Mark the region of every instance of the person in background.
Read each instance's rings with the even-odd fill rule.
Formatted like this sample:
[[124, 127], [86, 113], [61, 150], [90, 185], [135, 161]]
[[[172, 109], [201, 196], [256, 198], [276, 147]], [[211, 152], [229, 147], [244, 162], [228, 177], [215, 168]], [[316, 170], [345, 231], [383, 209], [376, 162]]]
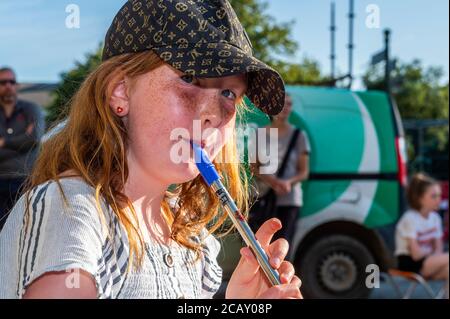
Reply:
[[0, 231], [5, 223], [8, 212], [13, 206], [22, 185], [28, 175], [37, 156], [39, 142], [44, 130], [44, 118], [39, 106], [33, 103], [18, 99], [17, 94], [17, 82], [15, 72], [10, 67], [1, 67], [0, 70]]
[[395, 254], [398, 259], [398, 269], [405, 271], [415, 272], [428, 279], [439, 280], [446, 280], [446, 298], [448, 298], [449, 268], [449, 253], [443, 251], [443, 237], [441, 217], [435, 212], [439, 207], [441, 196], [441, 189], [439, 183], [425, 174], [420, 173], [413, 176], [408, 187], [407, 196], [410, 208], [401, 218], [396, 227], [396, 250]]
[[[262, 166], [258, 159], [256, 164], [252, 169], [257, 179], [257, 187], [261, 195], [267, 191], [270, 186], [275, 192], [277, 197], [275, 210], [272, 215], [281, 220], [283, 227], [275, 236], [277, 238], [284, 238], [291, 244], [295, 233], [296, 221], [303, 203], [303, 198], [301, 182], [307, 180], [309, 175], [309, 167], [310, 145], [306, 133], [301, 131], [297, 137], [293, 149], [289, 152], [285, 168], [283, 173], [280, 178], [274, 174], [260, 174], [259, 169]], [[282, 164], [284, 156], [286, 155], [289, 144], [294, 135], [296, 129], [289, 123], [289, 117], [292, 111], [292, 97], [286, 94], [285, 99], [285, 107], [278, 115], [270, 117], [272, 123], [265, 127], [268, 134], [271, 128], [278, 129], [278, 171]], [[258, 211], [251, 210], [252, 218]], [[267, 144], [270, 140], [267, 135], [266, 142]], [[266, 149], [270, 149], [268, 143]]]

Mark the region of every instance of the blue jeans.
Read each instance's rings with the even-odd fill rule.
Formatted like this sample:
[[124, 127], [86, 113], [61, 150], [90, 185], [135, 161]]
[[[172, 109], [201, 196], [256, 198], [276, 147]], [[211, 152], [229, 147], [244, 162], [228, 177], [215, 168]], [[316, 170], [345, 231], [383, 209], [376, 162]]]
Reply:
[[2, 229], [4, 224], [5, 224], [8, 212], [12, 209], [17, 199], [21, 190], [21, 187], [25, 180], [24, 178], [16, 178], [14, 179], [0, 179], [0, 230]]

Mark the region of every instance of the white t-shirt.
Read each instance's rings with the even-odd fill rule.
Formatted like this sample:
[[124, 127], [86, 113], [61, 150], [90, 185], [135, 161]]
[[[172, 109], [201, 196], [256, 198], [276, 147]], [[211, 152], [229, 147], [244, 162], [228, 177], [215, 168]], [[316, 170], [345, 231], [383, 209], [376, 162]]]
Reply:
[[427, 255], [431, 254], [433, 251], [433, 243], [434, 239], [441, 239], [443, 234], [442, 231], [442, 222], [440, 217], [437, 213], [433, 212], [428, 215], [428, 218], [424, 218], [418, 211], [410, 209], [401, 218], [396, 227], [396, 250], [395, 255], [410, 255], [408, 247], [408, 239], [416, 239], [422, 251]]

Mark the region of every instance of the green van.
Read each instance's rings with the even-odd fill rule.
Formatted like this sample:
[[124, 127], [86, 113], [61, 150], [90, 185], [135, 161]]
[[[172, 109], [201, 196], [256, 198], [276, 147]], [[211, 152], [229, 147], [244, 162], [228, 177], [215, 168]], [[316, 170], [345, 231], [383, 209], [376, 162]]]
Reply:
[[[311, 146], [310, 179], [302, 184], [304, 205], [298, 217], [296, 234], [293, 245], [293, 262], [303, 282], [302, 291], [306, 298], [366, 298], [371, 291], [366, 287], [367, 265], [378, 264], [381, 272], [392, 265], [393, 233], [394, 225], [404, 208], [404, 188], [407, 181], [406, 156], [404, 134], [397, 107], [386, 93], [377, 91], [356, 92], [343, 89], [314, 87], [286, 86], [293, 100], [293, 111], [289, 122], [307, 133]], [[242, 243], [238, 235], [234, 234], [223, 239], [223, 248], [218, 259], [224, 270], [224, 281], [228, 280], [239, 258], [239, 249]], [[266, 115], [255, 108], [250, 112], [245, 113], [240, 120], [253, 127], [263, 127], [270, 123]]]

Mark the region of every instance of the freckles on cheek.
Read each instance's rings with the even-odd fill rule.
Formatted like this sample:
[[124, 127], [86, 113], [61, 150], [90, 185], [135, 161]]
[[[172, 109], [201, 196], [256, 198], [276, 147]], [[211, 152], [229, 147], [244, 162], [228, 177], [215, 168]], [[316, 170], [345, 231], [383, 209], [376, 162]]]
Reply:
[[172, 88], [172, 93], [170, 96], [170, 105], [168, 105], [173, 112], [178, 115], [191, 115], [195, 113], [196, 107], [195, 88], [191, 89], [181, 88], [175, 88], [176, 89]]
[[[174, 86], [170, 90], [166, 96], [166, 104], [165, 117], [163, 125], [165, 126], [167, 130], [186, 129], [191, 133], [194, 123], [193, 121], [196, 117], [196, 101], [194, 92], [188, 89], [182, 88], [178, 88]], [[172, 132], [168, 132], [169, 135]]]

